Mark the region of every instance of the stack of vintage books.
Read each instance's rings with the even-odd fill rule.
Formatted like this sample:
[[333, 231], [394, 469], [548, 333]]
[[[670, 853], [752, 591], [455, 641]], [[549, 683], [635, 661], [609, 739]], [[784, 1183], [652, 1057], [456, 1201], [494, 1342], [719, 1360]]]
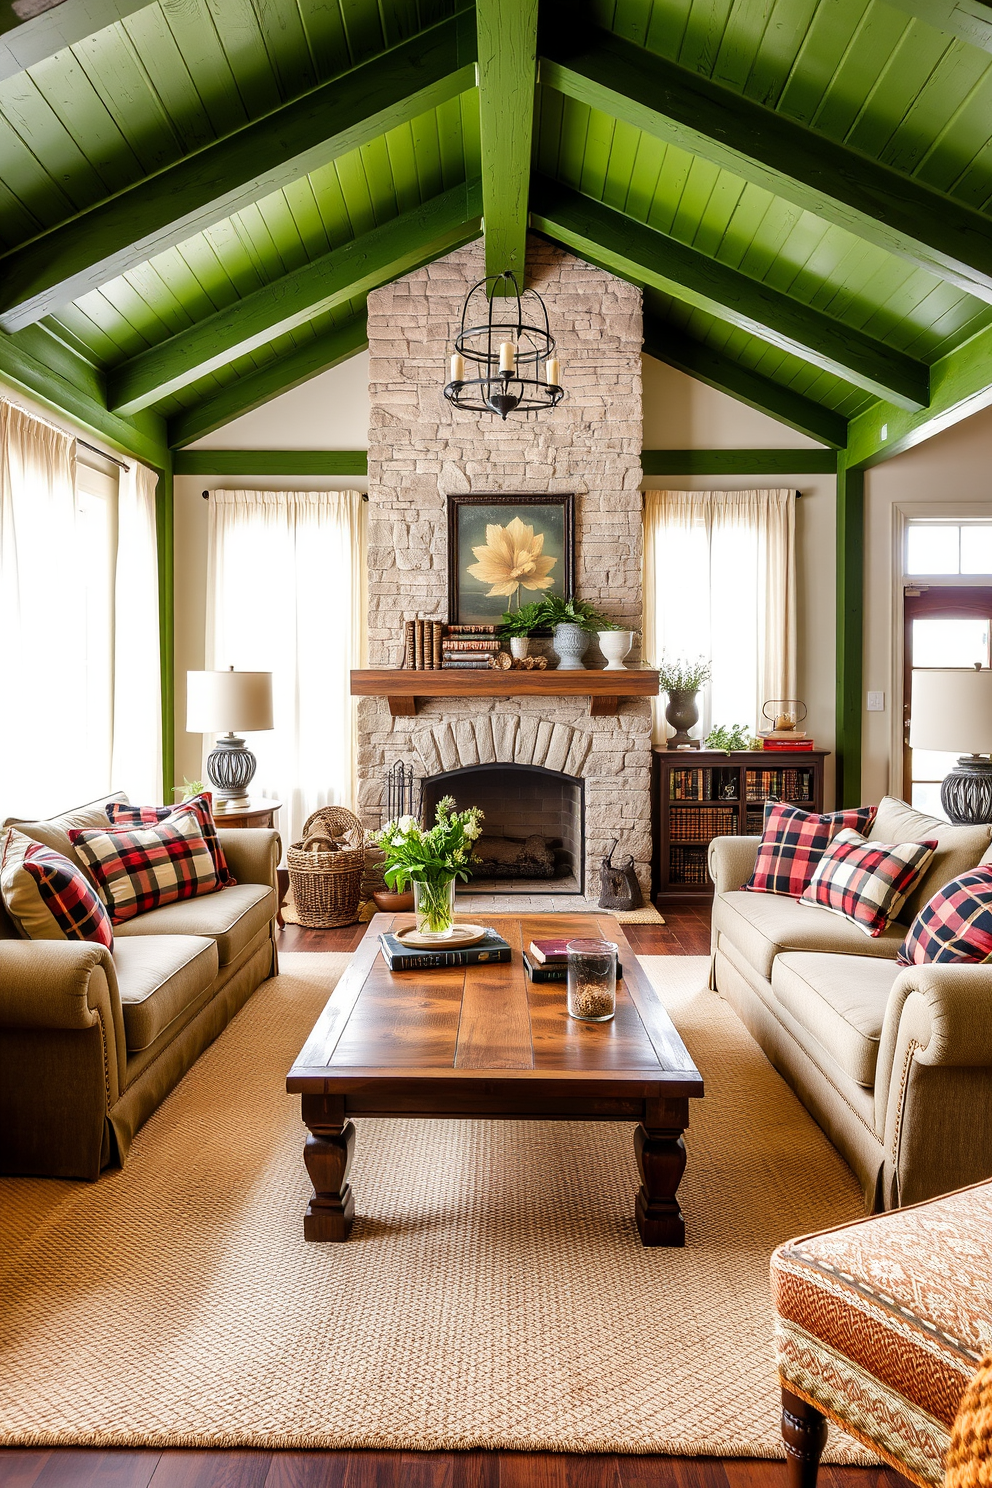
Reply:
[[490, 657], [501, 650], [497, 626], [453, 624], [446, 626], [441, 644], [443, 669], [489, 669]]
[[405, 628], [404, 668], [408, 669], [427, 670], [440, 669], [442, 664], [442, 640], [444, 628], [443, 622], [421, 618], [406, 620]]
[[[531, 981], [538, 984], [542, 983], [563, 982], [567, 980], [568, 962], [568, 938], [532, 939], [522, 957], [525, 969]], [[624, 970], [618, 959], [616, 973], [618, 981], [622, 976]]]

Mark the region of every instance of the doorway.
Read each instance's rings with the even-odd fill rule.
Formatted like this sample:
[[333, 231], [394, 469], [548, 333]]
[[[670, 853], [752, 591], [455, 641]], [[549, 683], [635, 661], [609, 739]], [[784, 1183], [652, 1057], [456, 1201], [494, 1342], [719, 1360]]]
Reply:
[[972, 668], [977, 662], [987, 669], [992, 663], [992, 588], [923, 584], [908, 586], [904, 592], [904, 615], [905, 635], [903, 787], [904, 798], [919, 810], [942, 818], [940, 784], [959, 756], [910, 748], [909, 739], [912, 671], [914, 667]]

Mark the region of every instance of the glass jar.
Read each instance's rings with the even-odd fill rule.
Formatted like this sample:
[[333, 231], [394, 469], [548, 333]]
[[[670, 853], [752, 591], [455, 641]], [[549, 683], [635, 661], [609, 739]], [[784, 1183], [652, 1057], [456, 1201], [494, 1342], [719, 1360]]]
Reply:
[[454, 918], [455, 877], [436, 882], [413, 881], [414, 905], [417, 932], [424, 938], [431, 940], [444, 940], [452, 934]]
[[570, 1016], [581, 1021], [602, 1022], [614, 1018], [616, 1003], [617, 944], [611, 942], [587, 939], [568, 942], [567, 1008]]

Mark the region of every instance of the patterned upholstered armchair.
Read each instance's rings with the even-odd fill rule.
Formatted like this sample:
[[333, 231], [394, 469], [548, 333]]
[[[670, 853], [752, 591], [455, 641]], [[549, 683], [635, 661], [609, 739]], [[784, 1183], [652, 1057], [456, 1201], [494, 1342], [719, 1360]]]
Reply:
[[783, 1395], [782, 1427], [794, 1488], [813, 1488], [830, 1420], [839, 1425], [923, 1488], [942, 1484], [951, 1431], [966, 1389], [992, 1345], [992, 1181], [917, 1205], [788, 1242], [775, 1252], [771, 1265], [779, 1374]]

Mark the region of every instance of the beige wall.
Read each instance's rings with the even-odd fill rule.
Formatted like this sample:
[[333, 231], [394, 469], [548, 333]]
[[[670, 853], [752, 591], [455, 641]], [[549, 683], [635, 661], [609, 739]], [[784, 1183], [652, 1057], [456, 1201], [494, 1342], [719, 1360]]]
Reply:
[[896, 534], [900, 508], [916, 507], [916, 514], [992, 515], [992, 476], [989, 469], [992, 444], [992, 408], [971, 417], [925, 443], [866, 472], [864, 689], [885, 691], [885, 712], [864, 713], [862, 799], [875, 801], [886, 792], [903, 795], [900, 730], [902, 708], [901, 593]]

